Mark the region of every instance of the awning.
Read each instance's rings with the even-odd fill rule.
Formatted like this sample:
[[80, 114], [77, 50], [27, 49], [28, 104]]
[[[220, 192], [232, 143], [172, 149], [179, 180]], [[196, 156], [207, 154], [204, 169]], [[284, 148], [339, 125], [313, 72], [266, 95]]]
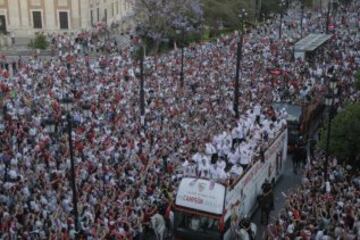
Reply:
[[311, 34], [310, 34], [306, 37], [296, 43], [294, 48], [295, 52], [309, 52], [313, 51], [319, 47], [327, 41], [332, 37], [332, 34], [317, 34], [313, 33]]

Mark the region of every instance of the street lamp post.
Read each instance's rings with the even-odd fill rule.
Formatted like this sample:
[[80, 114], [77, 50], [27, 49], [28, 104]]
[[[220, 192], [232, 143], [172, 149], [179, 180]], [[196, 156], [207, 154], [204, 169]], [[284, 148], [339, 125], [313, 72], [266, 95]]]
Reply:
[[182, 31], [182, 35], [181, 52], [181, 65], [180, 82], [180, 86], [183, 87], [184, 85], [184, 47], [185, 35], [185, 31], [183, 27]]
[[321, 15], [322, 13], [322, 0], [320, 0], [320, 5], [319, 3], [320, 7], [319, 5]]
[[329, 94], [326, 95], [325, 100], [326, 106], [330, 107], [329, 108], [329, 112], [327, 129], [326, 148], [325, 162], [324, 171], [324, 177], [326, 183], [328, 180], [328, 168], [329, 162], [328, 164], [329, 158], [329, 150], [331, 133], [332, 117], [333, 119], [336, 110], [334, 105], [338, 102], [337, 95], [337, 82], [335, 78], [330, 79], [330, 85]]
[[330, 17], [330, 9], [331, 1], [329, 0], [328, 2], [328, 6], [326, 18], [326, 24], [325, 22], [326, 26], [326, 34], [330, 33], [329, 32]]
[[239, 15], [239, 16], [241, 20], [241, 28], [239, 34], [239, 38], [237, 44], [237, 55], [236, 68], [236, 72], [234, 88], [234, 98], [233, 109], [235, 113], [235, 118], [238, 119], [239, 117], [239, 85], [240, 71], [240, 67], [242, 56], [243, 35], [244, 25], [244, 19], [246, 15], [247, 17], [247, 13], [244, 8], [241, 12]]
[[[76, 182], [76, 178], [74, 158], [74, 154], [72, 136], [72, 121], [71, 112], [73, 103], [71, 98], [66, 95], [60, 102], [66, 114], [67, 129], [69, 146], [70, 157], [71, 167], [71, 173], [69, 179], [70, 185], [72, 190], [73, 198], [72, 197], [73, 203], [73, 211], [75, 226], [75, 232], [76, 240], [80, 229], [79, 230], [78, 210], [77, 206], [78, 204], [77, 199]], [[52, 118], [46, 118], [43, 122], [46, 132], [50, 135], [57, 135], [58, 121], [56, 121]], [[88, 117], [90, 114], [90, 110], [91, 106], [88, 104], [84, 104], [83, 108]], [[56, 168], [59, 170], [60, 163], [58, 158], [56, 155]]]
[[282, 35], [282, 29], [283, 17], [283, 13], [286, 3], [286, 1], [285, 0], [281, 0], [280, 5], [280, 17], [279, 32], [279, 39], [281, 39]]
[[72, 118], [70, 113], [72, 108], [72, 103], [73, 105], [72, 99], [66, 96], [66, 97], [62, 99], [61, 104], [64, 108], [66, 112], [67, 127], [69, 146], [70, 155], [71, 169], [70, 181], [73, 195], [73, 212], [74, 216], [75, 226], [76, 236], [79, 232], [79, 224], [78, 217], [77, 200], [76, 181], [76, 177], [74, 159], [73, 147], [72, 136]]
[[10, 163], [10, 159], [7, 154], [5, 159], [4, 157], [5, 168], [4, 177], [4, 181], [5, 183], [8, 179], [8, 172]]
[[305, 0], [302, 0], [301, 3], [301, 20], [300, 24], [301, 28], [301, 39], [303, 35], [303, 25], [304, 11], [304, 6], [305, 8], [304, 4]]
[[[4, 181], [5, 182], [7, 181], [8, 177], [8, 170], [10, 162], [10, 160], [7, 155], [2, 157], [4, 158], [3, 159], [5, 164]], [[3, 132], [5, 129], [5, 125], [3, 123], [5, 116], [5, 112], [3, 107], [0, 112], [0, 133], [4, 133]], [[1, 149], [2, 151], [4, 150], [2, 149]]]
[[144, 45], [141, 45], [140, 62], [140, 108], [141, 122], [142, 126], [145, 126], [145, 104], [144, 87], [144, 57], [145, 49]]
[[177, 34], [181, 34], [181, 63], [180, 80], [180, 86], [183, 87], [184, 85], [184, 53], [185, 37], [185, 27], [181, 27], [181, 30], [176, 30], [176, 31]]
[[5, 130], [5, 127], [3, 123], [4, 119], [4, 115], [5, 115], [2, 107], [0, 110], [0, 125], [1, 125], [0, 129], [0, 133], [4, 132], [2, 131]]

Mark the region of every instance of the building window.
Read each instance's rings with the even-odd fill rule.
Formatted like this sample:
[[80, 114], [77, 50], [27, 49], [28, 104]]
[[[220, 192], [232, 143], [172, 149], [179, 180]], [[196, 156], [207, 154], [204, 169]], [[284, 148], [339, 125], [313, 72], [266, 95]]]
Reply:
[[6, 25], [6, 19], [5, 15], [0, 15], [0, 33], [6, 34], [5, 33], [7, 32]]
[[97, 8], [97, 22], [99, 22], [100, 18], [100, 10], [101, 9]]
[[114, 17], [115, 11], [114, 3], [111, 4], [111, 9], [112, 17]]
[[91, 10], [90, 13], [90, 17], [91, 25], [93, 26], [94, 25], [94, 21], [93, 10]]
[[59, 19], [60, 25], [60, 29], [69, 29], [68, 14], [68, 12], [59, 12]]
[[32, 12], [33, 20], [33, 27], [36, 29], [41, 29], [42, 27], [42, 16], [40, 11], [34, 11]]
[[119, 14], [119, 2], [117, 0], [116, 5], [116, 14]]
[[107, 9], [104, 9], [104, 22], [107, 23]]

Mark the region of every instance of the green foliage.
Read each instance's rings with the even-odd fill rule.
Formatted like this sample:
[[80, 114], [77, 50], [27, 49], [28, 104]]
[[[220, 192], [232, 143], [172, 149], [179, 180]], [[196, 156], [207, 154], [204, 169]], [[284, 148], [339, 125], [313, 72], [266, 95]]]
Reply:
[[346, 5], [350, 4], [352, 0], [340, 0], [341, 5], [342, 4], [346, 4]]
[[132, 54], [132, 58], [134, 58], [134, 59], [139, 61], [144, 55], [144, 49], [143, 47], [139, 45], [140, 46], [135, 47], [133, 50]]
[[30, 41], [29, 46], [30, 47], [34, 49], [39, 49], [44, 50], [48, 48], [49, 44], [46, 37], [43, 33], [36, 33], [36, 34], [34, 39]]
[[202, 36], [200, 34], [194, 33], [190, 33], [192, 34], [188, 34], [185, 38], [185, 44], [187, 45], [194, 42], [198, 42], [200, 41]]
[[314, 1], [312, 0], [304, 0], [304, 6], [309, 7], [313, 7], [314, 3]]
[[[356, 167], [359, 163], [356, 163], [356, 159], [358, 159], [360, 155], [360, 103], [356, 103], [349, 105], [332, 120], [332, 125], [329, 148], [329, 153], [335, 155], [339, 159], [349, 163]], [[321, 131], [321, 136], [319, 144], [320, 148], [326, 150], [327, 128], [327, 123]]]
[[360, 70], [358, 70], [355, 76], [356, 80], [355, 78], [355, 87], [359, 92], [360, 90]]
[[[253, 26], [259, 16], [259, 20], [263, 20], [264, 17], [268, 18], [271, 13], [277, 13], [280, 11], [279, 0], [258, 0], [256, 5], [253, 0], [221, 0], [223, 1], [215, 0], [202, 0], [204, 11], [204, 24], [210, 28], [210, 36], [216, 36], [220, 35], [224, 28], [227, 31], [232, 31], [240, 28], [240, 23], [239, 14], [241, 9], [245, 9], [248, 15], [245, 21]], [[305, 0], [305, 6], [309, 6], [307, 2], [313, 0]]]
[[262, 0], [261, 13], [267, 17], [272, 13], [276, 13], [280, 11], [279, 1], [277, 0]]
[[240, 24], [239, 15], [241, 9], [246, 9], [249, 15], [253, 15], [254, 11], [250, 7], [250, 0], [224, 0], [220, 1], [216, 0], [202, 0], [203, 5], [204, 9], [204, 24], [212, 29], [218, 29], [222, 27], [230, 28], [235, 29], [239, 28]]

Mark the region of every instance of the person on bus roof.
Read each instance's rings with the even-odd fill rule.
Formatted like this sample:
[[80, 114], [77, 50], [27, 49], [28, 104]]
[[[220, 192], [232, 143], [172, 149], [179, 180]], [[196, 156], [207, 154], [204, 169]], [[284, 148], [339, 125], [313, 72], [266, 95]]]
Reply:
[[210, 171], [211, 177], [212, 179], [217, 180], [221, 180], [219, 181], [226, 180], [228, 176], [224, 170], [224, 169], [219, 168], [215, 163], [213, 166], [212, 164], [211, 173]]
[[241, 157], [240, 148], [238, 148], [233, 151], [231, 151], [227, 154], [228, 158], [228, 162], [229, 162], [233, 165], [234, 165], [240, 161], [240, 155]]
[[204, 177], [208, 176], [208, 174], [210, 171], [210, 164], [208, 163], [206, 158], [202, 158], [200, 163], [198, 165], [198, 174], [200, 177]]
[[241, 176], [243, 172], [243, 168], [241, 166], [239, 162], [236, 163], [236, 164], [231, 167], [230, 172], [231, 175], [240, 176]]
[[250, 153], [249, 155], [249, 150], [247, 149], [243, 149], [241, 153], [240, 164], [241, 165], [243, 169], [247, 169], [248, 166], [251, 162]]
[[226, 162], [225, 162], [224, 158], [220, 158], [216, 163], [217, 167], [220, 169], [225, 170], [226, 166]]

